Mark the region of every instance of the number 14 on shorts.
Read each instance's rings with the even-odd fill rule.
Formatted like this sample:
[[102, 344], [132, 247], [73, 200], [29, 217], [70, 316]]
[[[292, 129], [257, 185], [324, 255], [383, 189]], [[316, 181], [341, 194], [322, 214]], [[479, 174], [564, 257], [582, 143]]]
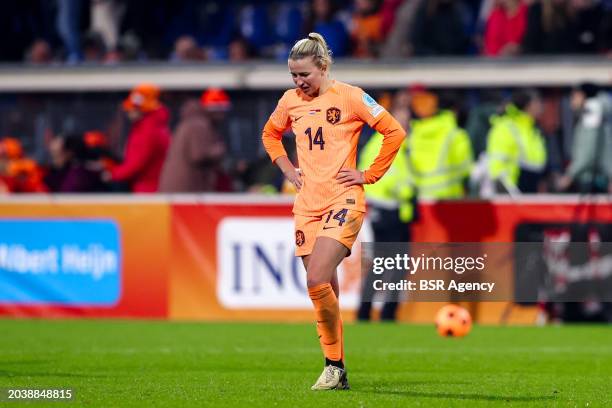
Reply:
[[[345, 218], [348, 212], [348, 209], [343, 209], [336, 211], [334, 215], [334, 210], [330, 210], [325, 221], [325, 225], [323, 229], [335, 228], [336, 226], [334, 221], [332, 220], [336, 220], [338, 222], [338, 226], [342, 226], [345, 222]], [[330, 220], [332, 221], [330, 224]]]

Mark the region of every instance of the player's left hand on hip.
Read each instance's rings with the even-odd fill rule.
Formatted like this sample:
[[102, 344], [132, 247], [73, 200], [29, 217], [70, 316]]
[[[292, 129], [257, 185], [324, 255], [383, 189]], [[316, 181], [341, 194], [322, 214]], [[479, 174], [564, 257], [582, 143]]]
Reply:
[[363, 184], [365, 183], [363, 172], [356, 169], [344, 168], [341, 169], [336, 177], [337, 181], [347, 187], [349, 186]]

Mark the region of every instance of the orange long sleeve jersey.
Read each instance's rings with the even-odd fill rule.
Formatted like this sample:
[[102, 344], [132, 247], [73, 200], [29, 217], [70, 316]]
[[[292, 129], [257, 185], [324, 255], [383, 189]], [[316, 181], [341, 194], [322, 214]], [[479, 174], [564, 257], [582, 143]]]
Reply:
[[362, 128], [366, 123], [384, 136], [382, 148], [370, 168], [363, 173], [367, 184], [375, 183], [389, 168], [406, 134], [400, 124], [382, 107], [372, 98], [361, 89], [338, 81], [333, 81], [332, 86], [323, 94], [313, 98], [306, 95], [299, 89], [293, 89], [286, 91], [264, 127], [262, 139], [264, 146], [272, 161], [287, 155], [281, 141], [283, 133], [290, 127], [296, 137], [296, 144], [299, 164], [303, 175], [303, 187], [297, 195], [293, 210], [294, 214], [313, 216], [321, 215], [336, 206], [365, 212], [365, 198], [363, 186], [357, 185], [346, 187], [336, 181], [336, 176], [341, 168], [356, 168], [358, 139]]

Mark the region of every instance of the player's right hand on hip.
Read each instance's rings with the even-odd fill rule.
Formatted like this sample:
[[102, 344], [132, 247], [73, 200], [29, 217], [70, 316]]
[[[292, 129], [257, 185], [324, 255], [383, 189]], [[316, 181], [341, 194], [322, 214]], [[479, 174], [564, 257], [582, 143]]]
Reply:
[[301, 169], [297, 168], [295, 168], [285, 173], [285, 177], [294, 185], [297, 191], [300, 191], [301, 188], [303, 183]]

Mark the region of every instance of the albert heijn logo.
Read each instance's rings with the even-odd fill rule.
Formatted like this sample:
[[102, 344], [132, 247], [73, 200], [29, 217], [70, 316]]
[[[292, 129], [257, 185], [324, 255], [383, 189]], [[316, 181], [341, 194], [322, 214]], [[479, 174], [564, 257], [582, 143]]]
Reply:
[[332, 107], [327, 109], [326, 114], [326, 118], [329, 123], [333, 125], [339, 122], [341, 118], [341, 110], [335, 107]]

